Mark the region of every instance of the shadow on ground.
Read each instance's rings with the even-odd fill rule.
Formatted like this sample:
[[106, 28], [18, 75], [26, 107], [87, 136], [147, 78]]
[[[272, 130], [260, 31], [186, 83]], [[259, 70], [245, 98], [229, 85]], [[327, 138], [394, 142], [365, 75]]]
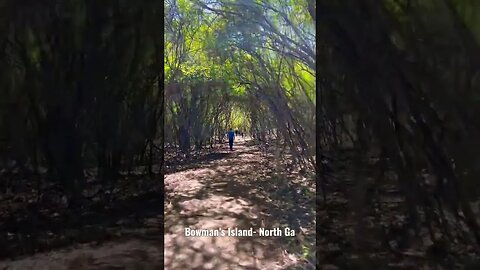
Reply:
[[[275, 159], [263, 155], [254, 147], [240, 144], [236, 151], [224, 159], [212, 161], [193, 168], [166, 175], [165, 240], [165, 269], [283, 269], [301, 263], [298, 255], [302, 250], [301, 244], [309, 243], [314, 247], [314, 193], [305, 186], [305, 182], [298, 181], [303, 176], [284, 174], [282, 170], [274, 167]], [[293, 237], [280, 236], [276, 237], [204, 237], [187, 238], [183, 235], [186, 227], [201, 229], [236, 228], [240, 229], [279, 228], [283, 231], [287, 227], [296, 231], [297, 236]]]
[[163, 222], [161, 208], [163, 201], [163, 189], [160, 181], [152, 179], [152, 181], [160, 183], [148, 187], [136, 188], [129, 183], [137, 180], [125, 179], [125, 185], [119, 182], [119, 186], [124, 186], [107, 197], [85, 199], [81, 208], [73, 211], [54, 199], [54, 192], [46, 192], [42, 199], [18, 203], [12, 202], [4, 207], [10, 208], [8, 212], [0, 213], [0, 220], [0, 259], [12, 258], [25, 255], [30, 255], [81, 243], [95, 243], [99, 244], [106, 241], [128, 239], [149, 236], [153, 239], [162, 235], [161, 226]]

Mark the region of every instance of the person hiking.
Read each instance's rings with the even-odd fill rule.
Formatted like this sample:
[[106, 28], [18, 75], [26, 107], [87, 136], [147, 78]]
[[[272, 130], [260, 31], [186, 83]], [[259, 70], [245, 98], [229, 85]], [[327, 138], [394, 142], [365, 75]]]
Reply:
[[235, 134], [232, 128], [230, 128], [227, 134], [228, 136], [229, 146], [231, 151], [233, 151], [233, 143], [235, 136]]

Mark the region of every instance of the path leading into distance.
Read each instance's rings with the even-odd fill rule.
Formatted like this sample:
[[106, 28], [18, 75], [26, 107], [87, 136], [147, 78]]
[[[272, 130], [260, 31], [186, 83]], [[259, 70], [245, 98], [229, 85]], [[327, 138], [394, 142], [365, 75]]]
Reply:
[[[174, 173], [167, 174], [165, 178], [166, 203], [165, 208], [165, 269], [286, 269], [299, 261], [298, 257], [286, 251], [289, 244], [296, 240], [296, 237], [276, 236], [278, 237], [258, 237], [260, 228], [272, 229], [279, 226], [285, 235], [285, 227], [280, 220], [287, 217], [288, 205], [273, 196], [281, 184], [275, 176], [273, 157], [269, 157], [259, 151], [258, 147], [251, 145], [250, 141], [239, 139], [231, 153], [226, 147], [219, 153], [212, 154], [206, 161], [191, 168], [178, 170]], [[224, 231], [226, 236], [209, 236], [189, 237], [185, 236], [185, 228], [206, 230], [213, 233]], [[228, 228], [244, 230], [251, 228], [257, 233], [252, 237], [228, 236]], [[297, 226], [297, 238], [300, 230], [302, 226]]]
[[[0, 270], [27, 270], [32, 269], [55, 270], [138, 269], [177, 269], [181, 270], [196, 269], [257, 269], [261, 270], [292, 269], [300, 262], [298, 243], [307, 227], [314, 231], [314, 205], [308, 205], [308, 198], [300, 193], [303, 187], [294, 183], [301, 177], [297, 174], [278, 174], [280, 170], [273, 156], [263, 153], [249, 141], [240, 138], [231, 152], [227, 147], [186, 165], [167, 169], [171, 173], [165, 174], [164, 239], [164, 248], [158, 238], [148, 236], [148, 228], [139, 228], [138, 237], [129, 237], [120, 241], [106, 242], [98, 245], [90, 244], [77, 244], [70, 247], [7, 261], [0, 262]], [[200, 229], [254, 229], [258, 234], [251, 237], [226, 236], [222, 237], [185, 237], [185, 228]], [[283, 235], [285, 226], [295, 230], [297, 236], [289, 237], [284, 236], [258, 237], [259, 228], [271, 229], [276, 227], [281, 228]], [[157, 232], [160, 225], [161, 217], [151, 217], [151, 224]]]

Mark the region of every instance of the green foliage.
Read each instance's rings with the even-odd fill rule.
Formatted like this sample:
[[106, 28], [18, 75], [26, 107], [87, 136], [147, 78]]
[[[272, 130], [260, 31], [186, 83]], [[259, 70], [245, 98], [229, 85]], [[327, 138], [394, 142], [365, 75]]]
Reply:
[[[307, 132], [308, 142], [301, 146], [309, 148], [307, 156], [313, 154], [315, 94], [314, 47], [314, 23], [307, 10], [307, 1], [296, 2], [239, 0], [210, 2], [202, 1], [177, 1], [171, 0], [166, 2], [166, 17], [169, 21], [165, 28], [165, 73], [167, 88], [176, 89], [166, 93], [167, 117], [168, 142], [173, 143], [178, 142], [186, 152], [189, 148], [181, 137], [189, 137], [201, 147], [202, 142], [222, 135], [228, 126], [240, 127], [263, 132], [269, 128], [285, 129], [284, 135], [300, 128]], [[291, 136], [285, 136], [284, 140], [298, 140]], [[290, 141], [290, 147], [301, 142]], [[267, 119], [276, 119], [271, 123], [266, 123]]]

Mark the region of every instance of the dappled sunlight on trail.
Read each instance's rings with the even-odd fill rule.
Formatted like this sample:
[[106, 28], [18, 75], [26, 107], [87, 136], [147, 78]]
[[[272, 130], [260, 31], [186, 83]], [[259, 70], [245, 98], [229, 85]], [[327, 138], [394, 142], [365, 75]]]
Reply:
[[[172, 167], [171, 173], [165, 174], [164, 231], [164, 252], [162, 256], [160, 230], [162, 218], [160, 213], [161, 197], [154, 194], [144, 194], [132, 202], [128, 201], [118, 206], [116, 218], [110, 228], [103, 225], [118, 240], [106, 239], [97, 243], [76, 244], [69, 247], [10, 261], [0, 262], [0, 269], [62, 269], [80, 270], [91, 269], [162, 269], [162, 259], [166, 269], [292, 269], [302, 263], [302, 255], [307, 244], [311, 251], [314, 245], [314, 187], [306, 185], [305, 176], [289, 173], [280, 169], [273, 155], [263, 155], [256, 146], [240, 140], [234, 151], [225, 150], [220, 153], [210, 153], [208, 158], [200, 156], [179, 169]], [[256, 232], [260, 228], [271, 229], [276, 227], [281, 228], [288, 227], [296, 231], [296, 237], [236, 237], [232, 236], [218, 237], [185, 237], [185, 228], [200, 229], [246, 229], [253, 228]], [[93, 238], [98, 238], [91, 232]], [[141, 215], [140, 211], [147, 212]]]
[[[263, 155], [255, 145], [248, 146], [245, 141], [239, 141], [234, 151], [228, 153], [225, 158], [212, 160], [207, 163], [197, 164], [189, 169], [165, 175], [165, 269], [284, 269], [294, 265], [300, 260], [299, 256], [293, 254], [291, 246], [299, 237], [235, 237], [231, 236], [217, 237], [185, 237], [185, 228], [204, 229], [235, 228], [239, 229], [285, 227], [293, 228], [299, 233], [308, 226], [314, 228], [313, 201], [310, 209], [295, 208], [301, 205], [294, 202], [289, 206], [282, 205], [282, 201], [291, 201], [296, 199], [283, 197], [278, 191], [288, 181], [279, 177], [272, 167], [273, 157]], [[290, 191], [296, 191], [293, 185]]]

